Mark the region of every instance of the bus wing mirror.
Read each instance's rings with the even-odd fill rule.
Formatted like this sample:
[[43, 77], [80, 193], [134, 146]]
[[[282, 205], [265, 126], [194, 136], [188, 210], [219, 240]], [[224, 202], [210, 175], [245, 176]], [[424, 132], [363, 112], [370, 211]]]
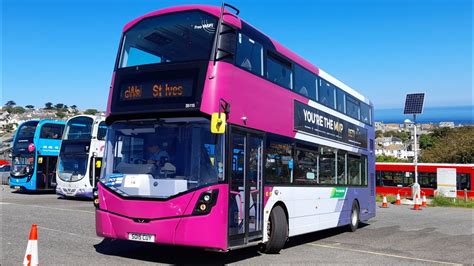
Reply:
[[211, 118], [211, 132], [214, 134], [223, 134], [225, 133], [226, 123], [226, 114], [224, 113], [212, 113]]

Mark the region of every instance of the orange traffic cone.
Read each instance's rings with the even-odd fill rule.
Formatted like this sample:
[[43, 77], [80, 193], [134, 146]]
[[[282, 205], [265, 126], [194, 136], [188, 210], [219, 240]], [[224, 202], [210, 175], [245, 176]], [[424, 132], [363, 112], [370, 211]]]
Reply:
[[382, 208], [388, 208], [388, 205], [387, 200], [385, 194], [383, 197], [383, 201], [381, 207]]
[[23, 265], [30, 266], [40, 265], [39, 264], [38, 252], [37, 229], [37, 225], [33, 224], [31, 227], [28, 244], [26, 250], [25, 256], [24, 258]]
[[419, 198], [417, 193], [416, 196], [414, 200], [414, 205], [412, 209], [415, 210], [421, 210], [419, 202]]
[[395, 205], [401, 205], [401, 201], [399, 192], [397, 192], [396, 201], [395, 200]]
[[427, 203], [425, 194], [424, 192], [422, 198], [422, 202], [421, 206], [423, 207], [427, 207]]

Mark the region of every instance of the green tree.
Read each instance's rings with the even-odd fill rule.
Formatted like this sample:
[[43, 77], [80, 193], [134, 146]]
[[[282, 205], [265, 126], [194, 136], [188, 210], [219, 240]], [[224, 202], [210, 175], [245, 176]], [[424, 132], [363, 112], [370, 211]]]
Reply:
[[6, 102], [5, 106], [8, 107], [14, 107], [16, 104], [16, 102], [12, 100], [10, 100]]
[[408, 162], [408, 160], [400, 159], [395, 157], [389, 156], [388, 156], [381, 155], [376, 157], [376, 162]]
[[58, 110], [62, 110], [64, 108], [64, 104], [60, 103], [58, 103], [53, 106]]
[[60, 111], [59, 110], [56, 114], [57, 117], [61, 119], [65, 118], [67, 116], [64, 112]]
[[50, 110], [53, 109], [53, 103], [52, 102], [49, 102], [45, 103], [45, 108], [46, 110]]
[[431, 134], [424, 134], [419, 137], [419, 141], [420, 149], [423, 150], [427, 149], [432, 147], [435, 141], [435, 140]]
[[12, 113], [13, 112], [13, 108], [16, 104], [17, 103], [11, 100], [10, 100], [6, 102], [4, 106], [4, 110], [9, 113]]
[[452, 129], [441, 129], [433, 132], [432, 136], [434, 140], [432, 146], [423, 151], [421, 158], [423, 162], [436, 163], [458, 163], [465, 164], [474, 162], [474, 126], [468, 126]]
[[26, 110], [22, 107], [20, 106], [15, 106], [17, 107], [13, 107], [11, 111], [11, 113], [16, 114], [21, 114], [25, 113]]
[[89, 115], [94, 115], [98, 113], [98, 110], [96, 109], [86, 109], [84, 112], [84, 114]]
[[33, 110], [35, 106], [31, 105], [26, 105], [25, 108], [31, 111], [32, 110]]

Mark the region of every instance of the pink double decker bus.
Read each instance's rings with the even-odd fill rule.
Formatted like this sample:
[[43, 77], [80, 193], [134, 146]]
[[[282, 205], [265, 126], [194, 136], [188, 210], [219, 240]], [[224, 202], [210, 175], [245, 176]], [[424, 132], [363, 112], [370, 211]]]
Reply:
[[238, 17], [238, 10], [225, 4], [221, 7], [195, 5], [167, 8], [137, 18], [124, 27], [111, 85], [106, 122], [108, 127], [101, 179], [94, 193], [97, 234], [102, 237], [174, 245], [201, 247], [212, 250], [225, 251], [253, 245], [262, 245], [265, 252], [278, 254], [289, 237], [340, 226], [355, 231], [359, 224], [375, 216], [375, 180], [372, 114], [372, 105], [367, 98], [285, 48]]

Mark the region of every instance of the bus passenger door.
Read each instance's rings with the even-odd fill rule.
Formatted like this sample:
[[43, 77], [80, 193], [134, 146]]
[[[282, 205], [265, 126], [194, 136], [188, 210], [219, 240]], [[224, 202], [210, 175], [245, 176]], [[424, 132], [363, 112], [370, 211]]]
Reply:
[[230, 140], [230, 159], [229, 167], [230, 171], [229, 220], [228, 230], [230, 247], [248, 244], [249, 242], [256, 241], [262, 238], [263, 218], [263, 203], [262, 199], [263, 193], [263, 183], [262, 179], [263, 163], [263, 135], [252, 133], [233, 129], [231, 133]]
[[37, 189], [54, 189], [56, 186], [56, 167], [58, 156], [44, 156], [38, 155], [37, 159], [37, 163], [36, 180]]

